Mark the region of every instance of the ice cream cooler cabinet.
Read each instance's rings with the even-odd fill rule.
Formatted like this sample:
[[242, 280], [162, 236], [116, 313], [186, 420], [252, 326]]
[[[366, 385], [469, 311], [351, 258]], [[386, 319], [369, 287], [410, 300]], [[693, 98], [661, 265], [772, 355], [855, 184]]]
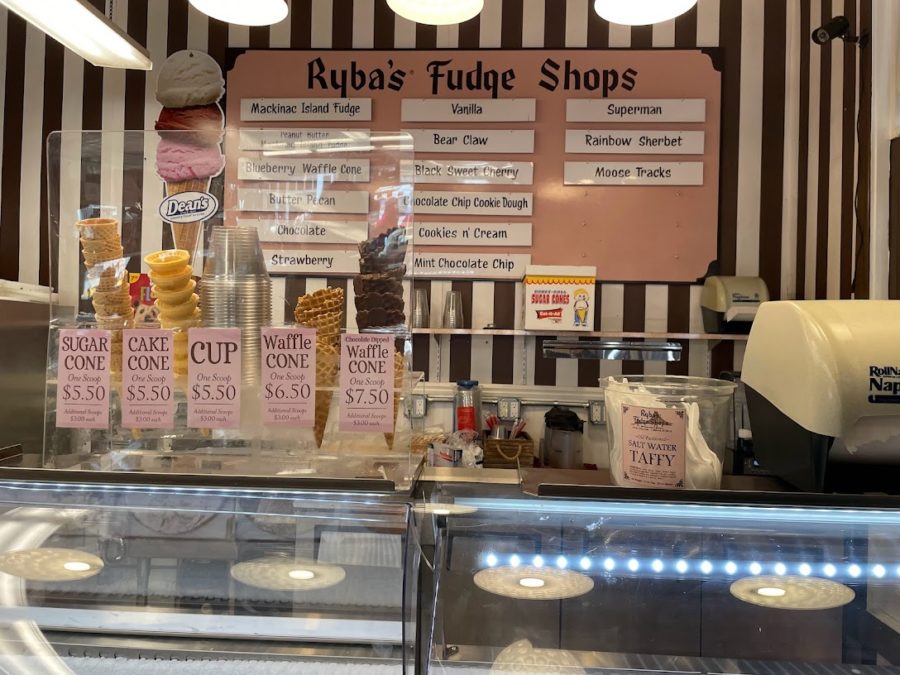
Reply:
[[140, 472], [146, 476], [196, 475], [221, 481], [273, 477], [302, 484], [312, 480], [341, 481], [342, 489], [408, 491], [421, 461], [411, 451], [414, 426], [404, 404], [422, 377], [412, 371], [409, 299], [412, 282], [412, 189], [405, 163], [413, 152], [408, 134], [337, 130], [259, 129], [226, 130], [212, 112], [190, 123], [170, 112], [153, 132], [56, 132], [48, 139], [49, 269], [60, 302], [51, 304], [48, 352], [44, 467], [62, 471]]

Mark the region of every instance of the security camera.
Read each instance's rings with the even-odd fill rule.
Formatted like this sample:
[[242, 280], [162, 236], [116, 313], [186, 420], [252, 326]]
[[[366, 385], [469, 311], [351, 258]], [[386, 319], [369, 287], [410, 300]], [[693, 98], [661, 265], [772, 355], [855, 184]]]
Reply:
[[849, 35], [850, 27], [850, 23], [846, 16], [836, 16], [820, 27], [813, 31], [812, 36], [813, 42], [820, 45], [824, 45], [837, 38], [844, 38]]

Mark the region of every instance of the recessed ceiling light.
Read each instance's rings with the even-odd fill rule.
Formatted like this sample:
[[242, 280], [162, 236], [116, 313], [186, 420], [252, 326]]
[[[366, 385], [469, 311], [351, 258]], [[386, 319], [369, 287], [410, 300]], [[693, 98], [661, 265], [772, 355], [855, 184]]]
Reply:
[[851, 602], [855, 596], [854, 591], [845, 585], [826, 579], [814, 577], [790, 576], [766, 576], [764, 577], [748, 577], [735, 581], [730, 588], [731, 594], [739, 600], [765, 608], [796, 610], [821, 610], [841, 607]]
[[336, 585], [344, 580], [346, 573], [342, 567], [334, 565], [323, 565], [307, 560], [291, 560], [276, 558], [261, 558], [235, 564], [231, 569], [232, 578], [247, 585], [268, 590], [283, 591], [310, 591], [324, 589]]
[[481, 589], [500, 596], [526, 600], [558, 600], [576, 597], [589, 592], [594, 586], [593, 580], [587, 575], [568, 569], [561, 569], [553, 567], [520, 567], [507, 566], [479, 570], [474, 576], [474, 583]]
[[648, 25], [667, 21], [675, 18], [688, 11], [697, 4], [697, 0], [595, 0], [594, 5], [595, 12], [602, 18], [612, 23], [627, 25]]
[[80, 550], [57, 548], [39, 548], [13, 551], [0, 555], [0, 571], [30, 581], [54, 581], [58, 582], [75, 581], [91, 577], [99, 573], [104, 567], [103, 561], [98, 557]]
[[239, 25], [256, 26], [272, 25], [281, 21], [288, 16], [288, 7], [285, 0], [188, 0], [196, 9], [215, 19], [225, 22]]
[[461, 23], [473, 18], [481, 12], [484, 6], [484, 0], [387, 0], [389, 7], [400, 16], [414, 22], [432, 25], [448, 25]]

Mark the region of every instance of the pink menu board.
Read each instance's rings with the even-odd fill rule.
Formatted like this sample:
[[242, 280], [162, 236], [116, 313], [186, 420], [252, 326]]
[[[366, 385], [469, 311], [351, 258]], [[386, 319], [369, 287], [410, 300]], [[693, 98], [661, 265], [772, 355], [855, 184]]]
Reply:
[[340, 430], [347, 432], [373, 432], [394, 433], [394, 337], [390, 335], [366, 334], [343, 334], [341, 338], [340, 388]]
[[56, 426], [62, 428], [105, 429], [109, 427], [110, 395], [109, 389], [111, 336], [110, 331], [95, 329], [61, 329], [59, 333]]
[[221, 429], [239, 428], [240, 424], [241, 390], [241, 330], [236, 328], [190, 328], [188, 335], [188, 426], [196, 428]]
[[123, 331], [122, 416], [122, 425], [126, 427], [149, 429], [170, 429], [174, 427], [174, 396], [172, 367], [173, 335], [170, 330], [156, 329], [132, 329]]
[[268, 425], [313, 428], [315, 419], [316, 363], [316, 330], [311, 328], [291, 327], [263, 328], [261, 333], [262, 343], [262, 384], [260, 398], [263, 422]]
[[[372, 196], [399, 184], [413, 184], [415, 275], [421, 278], [448, 276], [493, 279], [521, 279], [528, 264], [594, 266], [605, 280], [672, 282], [696, 281], [717, 256], [721, 75], [710, 54], [700, 50], [625, 50], [331, 51], [249, 50], [241, 54], [227, 75], [227, 139], [225, 210], [243, 224], [258, 227], [270, 274], [348, 274], [356, 272], [351, 242], [377, 209]], [[415, 152], [401, 159], [398, 173], [387, 173], [367, 147], [378, 148], [384, 134], [401, 130], [411, 133]]]

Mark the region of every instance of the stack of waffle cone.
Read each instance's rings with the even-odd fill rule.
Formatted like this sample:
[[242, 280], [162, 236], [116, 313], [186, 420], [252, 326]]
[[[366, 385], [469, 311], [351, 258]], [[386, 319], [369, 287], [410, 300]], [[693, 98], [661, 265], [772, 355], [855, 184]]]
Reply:
[[145, 257], [145, 262], [150, 269], [150, 277], [152, 284], [152, 293], [156, 300], [161, 328], [173, 329], [173, 373], [176, 379], [182, 380], [187, 376], [188, 366], [188, 329], [200, 324], [199, 296], [195, 293], [196, 283], [192, 278], [192, 269], [188, 262], [190, 258], [188, 251], [176, 249], [156, 252]]
[[123, 248], [117, 220], [111, 218], [89, 218], [77, 222], [84, 264], [91, 276], [97, 279], [92, 298], [97, 327], [111, 331], [110, 371], [115, 381], [120, 376], [122, 367], [122, 330], [133, 327], [134, 316], [127, 271], [120, 262], [123, 256]]
[[328, 342], [335, 347], [339, 346], [341, 326], [343, 318], [344, 302], [344, 289], [329, 287], [306, 295], [299, 297], [295, 311], [295, 319], [299, 325], [317, 329], [317, 340]]
[[[188, 251], [190, 263], [194, 259], [201, 236], [204, 221], [194, 221], [196, 222], [181, 223], [175, 222], [171, 223], [174, 245], [176, 249]], [[180, 181], [165, 182], [166, 197], [185, 192], [197, 192], [208, 193], [211, 179], [205, 178]]]
[[321, 448], [332, 402], [334, 389], [337, 385], [339, 372], [339, 348], [327, 340], [317, 340], [316, 375], [316, 391], [314, 431], [317, 447]]
[[[394, 396], [393, 425], [396, 430], [397, 421], [405, 371], [405, 360], [403, 354], [399, 352], [395, 352], [394, 357]], [[395, 435], [394, 433], [385, 433], [384, 437], [389, 449], [393, 450]]]

